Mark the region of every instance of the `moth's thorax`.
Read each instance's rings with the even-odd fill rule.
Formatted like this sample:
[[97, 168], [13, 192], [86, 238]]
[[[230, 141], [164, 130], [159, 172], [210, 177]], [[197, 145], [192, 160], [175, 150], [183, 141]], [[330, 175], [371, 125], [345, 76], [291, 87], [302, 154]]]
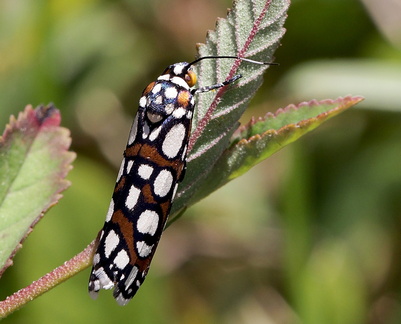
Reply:
[[192, 112], [194, 105], [194, 99], [186, 82], [180, 78], [174, 77], [186, 84], [186, 87], [171, 81], [162, 80], [158, 80], [148, 85], [143, 92], [142, 96], [139, 101], [140, 108], [146, 111], [146, 115], [150, 123], [157, 123], [162, 121], [171, 115], [175, 115], [176, 118], [179, 118], [186, 114], [190, 114], [192, 118]]

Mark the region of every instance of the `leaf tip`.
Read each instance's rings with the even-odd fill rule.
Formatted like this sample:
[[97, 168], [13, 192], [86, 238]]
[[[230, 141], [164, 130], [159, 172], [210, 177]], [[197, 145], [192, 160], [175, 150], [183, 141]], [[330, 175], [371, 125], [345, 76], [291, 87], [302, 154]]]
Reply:
[[42, 105], [41, 105], [35, 109], [35, 117], [40, 125], [45, 126], [59, 126], [61, 122], [61, 118], [59, 110], [55, 107], [53, 103], [51, 103], [46, 106]]

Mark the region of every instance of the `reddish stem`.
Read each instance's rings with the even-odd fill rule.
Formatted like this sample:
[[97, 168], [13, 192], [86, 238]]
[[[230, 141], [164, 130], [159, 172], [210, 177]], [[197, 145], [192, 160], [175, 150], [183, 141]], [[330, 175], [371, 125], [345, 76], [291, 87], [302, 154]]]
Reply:
[[61, 283], [73, 276], [77, 273], [85, 269], [91, 265], [93, 253], [94, 253], [95, 239], [80, 253], [68, 261], [63, 264], [26, 287], [16, 292], [12, 295], [8, 297], [3, 301], [0, 302], [0, 319], [6, 317], [16, 310], [20, 308], [30, 301], [41, 295]]

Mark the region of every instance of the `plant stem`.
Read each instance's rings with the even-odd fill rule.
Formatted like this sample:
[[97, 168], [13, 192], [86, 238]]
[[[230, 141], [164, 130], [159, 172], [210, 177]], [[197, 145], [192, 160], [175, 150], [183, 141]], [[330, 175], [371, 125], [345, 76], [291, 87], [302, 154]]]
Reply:
[[38, 297], [49, 290], [90, 266], [92, 263], [92, 258], [94, 251], [96, 239], [94, 240], [81, 252], [68, 261], [63, 264], [26, 287], [16, 292], [12, 295], [8, 297], [3, 301], [0, 302], [0, 319], [7, 317], [9, 315], [16, 310], [20, 308], [30, 301]]

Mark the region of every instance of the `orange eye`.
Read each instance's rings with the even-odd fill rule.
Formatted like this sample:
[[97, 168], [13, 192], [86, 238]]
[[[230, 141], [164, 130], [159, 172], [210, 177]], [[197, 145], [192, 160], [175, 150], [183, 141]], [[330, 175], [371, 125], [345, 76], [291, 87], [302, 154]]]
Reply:
[[194, 86], [195, 85], [197, 81], [197, 77], [195, 73], [196, 72], [191, 71], [187, 71], [189, 72], [185, 75], [185, 80], [190, 87]]

